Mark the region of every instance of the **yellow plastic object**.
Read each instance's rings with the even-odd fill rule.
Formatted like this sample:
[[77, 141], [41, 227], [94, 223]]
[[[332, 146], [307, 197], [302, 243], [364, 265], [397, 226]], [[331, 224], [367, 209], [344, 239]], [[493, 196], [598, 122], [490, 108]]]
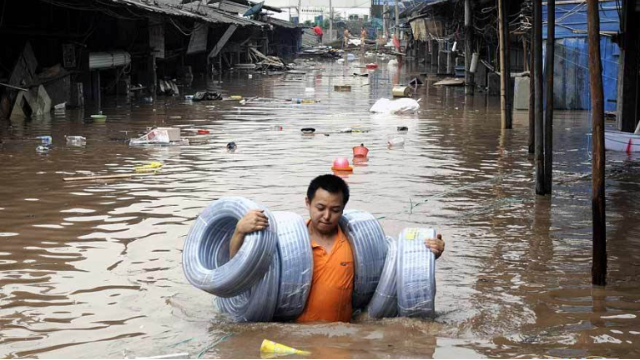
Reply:
[[234, 95], [230, 96], [230, 99], [235, 100], [242, 100], [243, 98], [243, 96], [237, 95]]
[[312, 99], [303, 99], [301, 103], [304, 104], [315, 104], [316, 102], [316, 100]]
[[269, 357], [272, 355], [278, 356], [283, 355], [281, 356], [290, 355], [298, 355], [307, 356], [311, 354], [310, 352], [304, 351], [289, 347], [285, 345], [281, 344], [265, 339], [262, 343], [260, 349], [261, 355]]
[[150, 162], [152, 163], [146, 165], [140, 166], [138, 166], [134, 168], [136, 172], [145, 172], [154, 171], [157, 169], [161, 168], [163, 165], [162, 163], [158, 162]]

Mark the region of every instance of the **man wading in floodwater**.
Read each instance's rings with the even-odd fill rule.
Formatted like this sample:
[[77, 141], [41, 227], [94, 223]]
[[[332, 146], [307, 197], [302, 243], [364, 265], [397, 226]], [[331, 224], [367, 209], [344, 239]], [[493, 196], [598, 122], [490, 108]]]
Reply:
[[[310, 219], [307, 225], [313, 251], [313, 275], [312, 284], [306, 306], [303, 312], [296, 321], [301, 323], [322, 321], [329, 322], [350, 322], [352, 315], [352, 296], [354, 284], [354, 262], [352, 250], [347, 238], [340, 227], [338, 222], [349, 199], [349, 187], [340, 177], [333, 175], [323, 175], [315, 178], [309, 185], [305, 201], [309, 212]], [[242, 245], [246, 235], [253, 232], [263, 230], [268, 226], [268, 219], [262, 210], [250, 210], [237, 224], [230, 245], [230, 257], [234, 257]], [[437, 239], [426, 239], [425, 244], [438, 258], [444, 250], [444, 242], [438, 233]]]

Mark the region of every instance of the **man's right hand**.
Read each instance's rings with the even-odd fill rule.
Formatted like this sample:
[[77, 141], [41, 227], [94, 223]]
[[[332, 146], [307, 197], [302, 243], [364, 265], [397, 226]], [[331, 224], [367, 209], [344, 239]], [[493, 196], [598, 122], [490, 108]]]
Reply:
[[236, 224], [236, 231], [241, 234], [245, 235], [253, 232], [263, 230], [269, 226], [267, 217], [264, 213], [265, 210], [255, 209], [250, 211]]
[[247, 212], [237, 224], [229, 246], [230, 258], [234, 257], [241, 247], [244, 241], [245, 236], [256, 231], [260, 231], [266, 229], [269, 225], [267, 216], [264, 214], [264, 210], [254, 209]]

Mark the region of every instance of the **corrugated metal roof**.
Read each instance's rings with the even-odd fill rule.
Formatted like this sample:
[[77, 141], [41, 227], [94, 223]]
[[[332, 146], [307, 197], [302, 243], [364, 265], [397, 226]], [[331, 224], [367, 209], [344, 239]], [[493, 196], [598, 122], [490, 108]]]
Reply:
[[[556, 39], [566, 38], [587, 37], [587, 6], [586, 2], [572, 2], [570, 3], [560, 3], [556, 4], [556, 22], [555, 35]], [[600, 33], [618, 33], [620, 20], [616, 0], [606, 0], [599, 3], [600, 29]], [[547, 6], [543, 4], [543, 19], [547, 19]], [[543, 27], [543, 36], [546, 40], [547, 32], [546, 20]]]
[[189, 4], [185, 4], [183, 7], [195, 13], [204, 15], [215, 19], [219, 22], [236, 24], [242, 26], [258, 26], [262, 27], [266, 25], [262, 22], [257, 21], [247, 18], [225, 12], [224, 11], [207, 6], [197, 5], [193, 3]]
[[297, 27], [294, 23], [272, 17], [267, 17], [267, 23], [276, 26], [293, 29]]
[[264, 23], [233, 15], [219, 10], [204, 6], [189, 4], [182, 5], [181, 7], [171, 6], [165, 3], [151, 0], [147, 1], [143, 0], [109, 0], [113, 3], [119, 4], [127, 6], [132, 6], [146, 11], [164, 14], [174, 16], [189, 17], [203, 22], [214, 23], [235, 24], [241, 26], [266, 26]]
[[[234, 14], [243, 14], [251, 7], [234, 2], [228, 2], [224, 2], [216, 3], [209, 6], [222, 11], [228, 12]], [[288, 28], [296, 28], [296, 25], [291, 22], [267, 16], [265, 17], [267, 20], [262, 22], [263, 25], [268, 24], [281, 27]]]

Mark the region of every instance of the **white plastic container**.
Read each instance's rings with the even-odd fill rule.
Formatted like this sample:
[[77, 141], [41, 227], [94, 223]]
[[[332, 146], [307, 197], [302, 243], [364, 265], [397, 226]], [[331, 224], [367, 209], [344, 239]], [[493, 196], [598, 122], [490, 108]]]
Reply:
[[85, 146], [86, 144], [86, 138], [81, 136], [65, 136], [67, 143], [68, 146]]
[[393, 137], [388, 140], [388, 147], [392, 147], [397, 148], [403, 147], [405, 143], [405, 139], [402, 137]]

